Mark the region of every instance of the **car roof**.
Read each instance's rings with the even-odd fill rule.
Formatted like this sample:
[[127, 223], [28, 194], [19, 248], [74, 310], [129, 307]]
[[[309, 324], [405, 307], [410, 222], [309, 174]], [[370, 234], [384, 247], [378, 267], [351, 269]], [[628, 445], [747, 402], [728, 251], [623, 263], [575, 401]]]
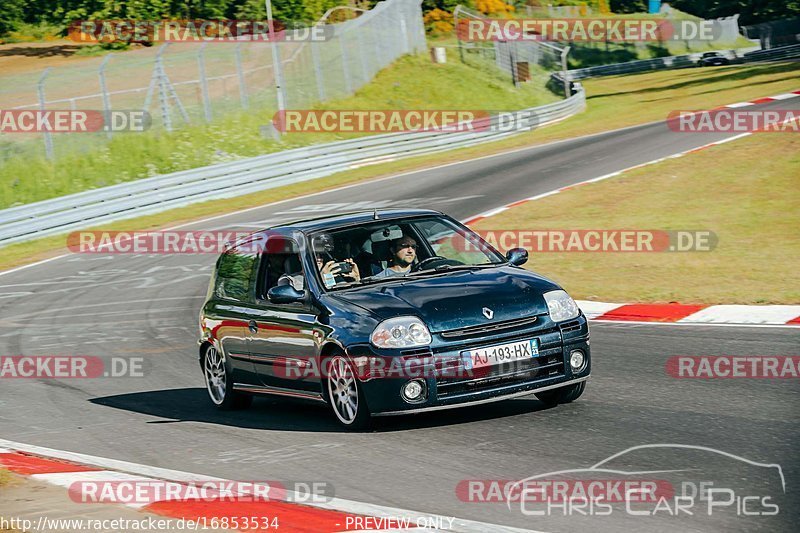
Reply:
[[443, 216], [442, 212], [426, 209], [377, 209], [379, 210], [362, 211], [331, 215], [299, 220], [272, 226], [264, 230], [284, 230], [289, 231], [298, 230], [304, 233], [312, 233], [322, 230], [332, 229], [353, 224], [367, 223], [384, 220], [388, 221], [401, 218], [431, 215]]
[[230, 244], [231, 249], [246, 243], [264, 237], [276, 234], [291, 238], [297, 230], [307, 235], [322, 230], [330, 230], [355, 224], [395, 220], [404, 218], [422, 216], [446, 216], [438, 211], [426, 209], [380, 209], [376, 210], [352, 212], [304, 219], [270, 226], [263, 229], [252, 232]]

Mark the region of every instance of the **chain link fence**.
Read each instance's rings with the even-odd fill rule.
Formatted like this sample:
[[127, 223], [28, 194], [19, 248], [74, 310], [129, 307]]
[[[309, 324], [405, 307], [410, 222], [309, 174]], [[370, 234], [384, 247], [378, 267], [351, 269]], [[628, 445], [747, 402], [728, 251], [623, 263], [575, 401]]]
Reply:
[[[243, 42], [171, 43], [83, 60], [73, 66], [44, 69], [41, 73], [4, 76], [0, 78], [0, 110], [44, 110], [147, 111], [153, 120], [150, 128], [172, 130], [198, 123], [209, 123], [230, 114], [253, 109], [277, 111], [277, 95], [272, 47], [277, 47], [285, 106], [294, 109], [308, 107], [316, 103], [348, 96], [370, 81], [380, 70], [402, 55], [424, 51], [426, 46], [420, 0], [386, 0], [354, 19], [326, 26], [325, 41], [291, 41], [302, 29], [288, 31], [286, 40], [278, 42]], [[107, 131], [96, 133], [0, 133], [0, 164], [11, 157], [46, 156], [51, 159], [91, 148], [116, 134]], [[118, 135], [136, 135], [130, 131]]]
[[[491, 62], [498, 68], [508, 74], [510, 81], [517, 86], [530, 80], [537, 76], [547, 76], [556, 71], [567, 71], [567, 56], [571, 47], [544, 41], [464, 41], [459, 38], [458, 43], [459, 56], [462, 62], [477, 64]], [[470, 20], [489, 20], [486, 16], [458, 4], [454, 11], [454, 16], [456, 28]]]

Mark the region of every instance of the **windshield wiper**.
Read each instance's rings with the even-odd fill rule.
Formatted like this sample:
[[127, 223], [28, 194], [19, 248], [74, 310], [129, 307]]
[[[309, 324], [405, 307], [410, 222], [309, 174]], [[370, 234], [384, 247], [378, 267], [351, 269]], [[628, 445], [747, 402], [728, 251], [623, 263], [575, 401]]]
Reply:
[[367, 285], [381, 283], [387, 281], [397, 281], [402, 280], [405, 276], [395, 276], [393, 277], [385, 277], [379, 278], [371, 277], [363, 278], [358, 281], [346, 282], [339, 283], [335, 285], [332, 289], [337, 290], [340, 288], [347, 288]]
[[421, 270], [408, 275], [410, 276], [414, 276], [418, 274], [441, 273], [457, 271], [472, 270], [501, 266], [507, 263], [504, 262], [497, 263], [490, 263], [474, 265], [441, 265], [433, 268]]

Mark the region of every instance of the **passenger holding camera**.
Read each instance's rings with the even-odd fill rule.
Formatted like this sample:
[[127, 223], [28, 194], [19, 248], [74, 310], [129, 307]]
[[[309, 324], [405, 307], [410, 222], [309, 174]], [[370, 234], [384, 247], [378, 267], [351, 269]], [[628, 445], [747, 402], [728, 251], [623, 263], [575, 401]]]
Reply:
[[356, 281], [360, 281], [360, 274], [357, 266], [352, 258], [348, 258], [341, 262], [330, 260], [325, 262], [323, 256], [317, 255], [316, 260], [317, 266], [322, 276], [324, 284], [328, 288], [335, 286], [338, 283]]
[[333, 238], [328, 234], [322, 234], [313, 239], [312, 244], [315, 254], [316, 263], [321, 275], [326, 288], [334, 287], [337, 283], [359, 281], [360, 279], [360, 273], [358, 267], [352, 258], [348, 258], [342, 261], [338, 261], [334, 260], [332, 254], [334, 247]]

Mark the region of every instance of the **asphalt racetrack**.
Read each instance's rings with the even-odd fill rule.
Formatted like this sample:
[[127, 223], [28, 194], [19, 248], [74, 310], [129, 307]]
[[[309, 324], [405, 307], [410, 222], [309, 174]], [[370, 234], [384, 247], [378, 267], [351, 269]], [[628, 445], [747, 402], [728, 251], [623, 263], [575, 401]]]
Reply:
[[[329, 482], [340, 498], [541, 531], [796, 531], [800, 474], [799, 380], [678, 380], [665, 373], [666, 360], [673, 355], [798, 355], [800, 336], [797, 329], [774, 327], [729, 327], [592, 323], [593, 372], [584, 396], [575, 403], [548, 409], [532, 396], [475, 407], [414, 416], [379, 419], [372, 433], [341, 432], [325, 407], [258, 398], [250, 410], [220, 414], [209, 403], [197, 359], [197, 314], [206, 292], [214, 255], [74, 255], [0, 275], [0, 354], [8, 355], [144, 356], [146, 377], [109, 379], [6, 379], [0, 386], [0, 435], [3, 439], [230, 479]], [[391, 206], [435, 208], [462, 220], [507, 203], [730, 137], [726, 134], [684, 134], [672, 132], [660, 122], [351, 186], [202, 222], [181, 229], [256, 229], [287, 219]], [[769, 494], [781, 509], [773, 516], [745, 516], [750, 511], [772, 509], [752, 499], [749, 507], [739, 499], [708, 514], [705, 506], [694, 507], [694, 514], [634, 515], [621, 508], [606, 516], [555, 511], [540, 517], [522, 511], [519, 504], [463, 502], [456, 489], [463, 480], [514, 480], [555, 471], [586, 468], [633, 446], [666, 443], [710, 447], [732, 456], [694, 449], [653, 451], [619, 457], [614, 468], [641, 471], [682, 470], [722, 486], [738, 483], [737, 497]], [[799, 98], [760, 105], [751, 109], [790, 109], [800, 107]], [[784, 492], [773, 468], [758, 467], [742, 460], [780, 466], [786, 483]]]

